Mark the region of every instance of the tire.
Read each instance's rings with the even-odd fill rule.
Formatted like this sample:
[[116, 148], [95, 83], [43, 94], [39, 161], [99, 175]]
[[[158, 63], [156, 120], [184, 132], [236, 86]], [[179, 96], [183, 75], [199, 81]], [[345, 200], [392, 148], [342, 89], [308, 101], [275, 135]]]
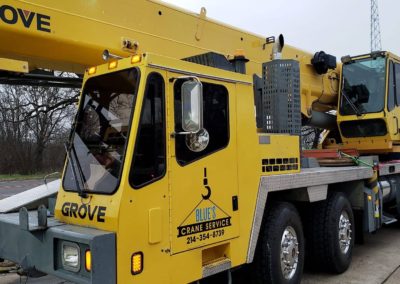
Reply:
[[[282, 202], [275, 203], [268, 209], [264, 215], [264, 221], [260, 233], [255, 256], [251, 269], [252, 273], [252, 283], [282, 283], [287, 284], [300, 283], [304, 264], [304, 239], [301, 221], [298, 213], [295, 207], [289, 203]], [[282, 255], [288, 263], [284, 264], [281, 260]], [[289, 246], [282, 246], [282, 242]], [[285, 266], [288, 270], [284, 271]]]
[[[327, 200], [314, 204], [311, 211], [306, 238], [307, 240], [307, 262], [311, 269], [315, 269], [337, 274], [342, 273], [347, 270], [351, 263], [355, 237], [355, 225], [353, 212], [349, 201], [343, 193], [335, 192], [331, 192], [328, 196]], [[339, 226], [343, 226], [340, 231]]]

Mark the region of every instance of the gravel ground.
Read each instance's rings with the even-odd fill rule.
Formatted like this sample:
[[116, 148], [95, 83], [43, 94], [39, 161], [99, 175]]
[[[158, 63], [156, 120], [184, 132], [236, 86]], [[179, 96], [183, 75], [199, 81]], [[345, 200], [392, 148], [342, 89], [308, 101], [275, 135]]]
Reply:
[[[7, 181], [0, 181], [0, 199], [2, 199], [10, 196], [24, 191], [28, 189], [36, 187], [44, 184], [44, 181], [40, 179], [36, 180], [27, 180]], [[48, 179], [47, 182], [54, 180], [55, 179]]]

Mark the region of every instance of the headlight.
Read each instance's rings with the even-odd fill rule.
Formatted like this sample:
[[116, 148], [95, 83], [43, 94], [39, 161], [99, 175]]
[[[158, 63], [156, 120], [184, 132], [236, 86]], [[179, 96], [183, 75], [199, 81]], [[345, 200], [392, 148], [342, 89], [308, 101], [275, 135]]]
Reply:
[[75, 272], [78, 272], [80, 269], [80, 250], [78, 245], [74, 243], [68, 242], [63, 242], [62, 245], [62, 262], [64, 269]]

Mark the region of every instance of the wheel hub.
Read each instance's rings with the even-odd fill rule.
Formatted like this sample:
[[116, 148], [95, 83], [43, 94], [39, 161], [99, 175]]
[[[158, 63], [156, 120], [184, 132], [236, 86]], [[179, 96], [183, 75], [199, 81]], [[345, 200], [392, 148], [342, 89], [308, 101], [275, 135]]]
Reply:
[[339, 246], [342, 253], [346, 254], [349, 250], [351, 242], [352, 237], [351, 236], [352, 232], [351, 227], [351, 223], [347, 212], [346, 211], [342, 211], [339, 221]]
[[299, 254], [299, 246], [296, 233], [293, 227], [289, 226], [284, 230], [281, 241], [281, 249], [280, 253], [281, 257], [281, 267], [283, 275], [285, 279], [290, 279], [295, 275], [298, 264]]

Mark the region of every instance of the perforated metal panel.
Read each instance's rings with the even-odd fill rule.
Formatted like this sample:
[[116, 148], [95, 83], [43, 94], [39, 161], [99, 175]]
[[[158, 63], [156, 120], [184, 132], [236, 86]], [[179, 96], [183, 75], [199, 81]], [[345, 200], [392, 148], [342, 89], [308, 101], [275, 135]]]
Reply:
[[300, 135], [301, 131], [300, 96], [300, 70], [299, 63], [294, 60], [275, 60], [264, 64], [263, 65], [263, 76], [262, 97], [261, 101], [262, 105], [262, 128], [265, 133], [275, 133], [296, 135]]

